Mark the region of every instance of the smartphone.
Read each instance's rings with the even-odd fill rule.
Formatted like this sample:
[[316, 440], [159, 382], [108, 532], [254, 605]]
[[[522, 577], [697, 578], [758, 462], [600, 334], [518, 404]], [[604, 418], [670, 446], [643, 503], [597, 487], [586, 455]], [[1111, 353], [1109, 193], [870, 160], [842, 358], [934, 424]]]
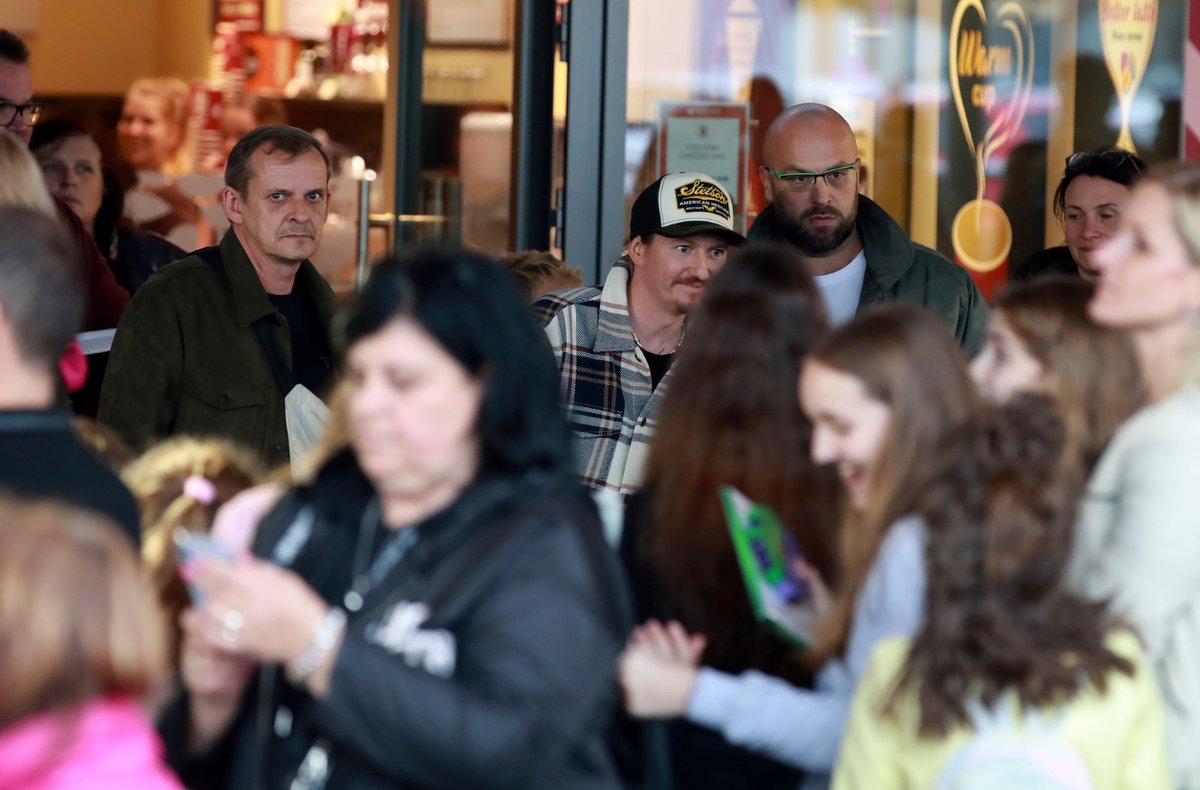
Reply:
[[[182, 527], [177, 527], [173, 533], [173, 539], [181, 570], [201, 559], [216, 559], [228, 562], [234, 558], [234, 550], [206, 534], [193, 532]], [[191, 582], [187, 582], [189, 596], [193, 604], [198, 606], [203, 603], [203, 592]]]
[[796, 543], [784, 528], [776, 513], [768, 507], [750, 500], [735, 488], [722, 486], [720, 493], [734, 549], [756, 618], [770, 625], [785, 638], [804, 648], [812, 643], [813, 616], [810, 610], [811, 591], [807, 582], [794, 571], [794, 564], [802, 556]]
[[[783, 576], [774, 582], [780, 594], [787, 603], [792, 604], [804, 603], [812, 596], [808, 583], [794, 571], [796, 560], [803, 560], [803, 556], [792, 534], [781, 530], [780, 535], [783, 561], [782, 566]], [[769, 563], [764, 563], [763, 567], [764, 573], [769, 572]]]

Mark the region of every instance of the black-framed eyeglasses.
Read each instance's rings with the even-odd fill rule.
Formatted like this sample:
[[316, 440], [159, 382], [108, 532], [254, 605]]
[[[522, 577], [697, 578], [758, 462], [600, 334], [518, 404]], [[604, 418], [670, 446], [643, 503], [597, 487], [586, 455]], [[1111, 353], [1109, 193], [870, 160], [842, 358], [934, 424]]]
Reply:
[[18, 115], [23, 116], [27, 124], [31, 126], [37, 123], [45, 106], [40, 102], [34, 101], [19, 105], [4, 101], [0, 101], [0, 126], [7, 127], [14, 123]]
[[769, 174], [790, 188], [804, 190], [812, 188], [815, 184], [818, 178], [823, 179], [827, 187], [836, 188], [849, 183], [852, 171], [857, 171], [860, 161], [856, 159], [853, 163], [836, 167], [819, 173], [807, 172], [780, 172], [768, 167], [764, 168]]
[[1067, 156], [1065, 161], [1066, 173], [1087, 169], [1093, 162], [1099, 162], [1106, 166], [1116, 169], [1123, 169], [1128, 166], [1132, 167], [1134, 171], [1140, 174], [1143, 170], [1143, 163], [1136, 155], [1128, 151], [1114, 148], [1109, 150], [1078, 152]]

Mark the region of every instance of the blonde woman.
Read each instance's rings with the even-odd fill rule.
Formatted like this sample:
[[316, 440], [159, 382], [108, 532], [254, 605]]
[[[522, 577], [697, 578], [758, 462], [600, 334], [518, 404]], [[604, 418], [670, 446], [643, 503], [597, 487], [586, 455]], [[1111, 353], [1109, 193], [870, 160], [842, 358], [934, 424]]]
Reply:
[[1196, 495], [1200, 457], [1200, 165], [1179, 164], [1157, 171], [1137, 185], [1122, 217], [1121, 227], [1094, 259], [1102, 277], [1088, 310], [1098, 323], [1131, 331], [1147, 388], [1148, 404], [1117, 431], [1090, 478], [1077, 532], [1071, 579], [1076, 590], [1095, 600], [1110, 600], [1116, 612], [1139, 630], [1163, 692], [1169, 750], [1175, 787], [1185, 790], [1200, 788], [1200, 644], [1200, 504]]
[[121, 154], [136, 170], [163, 172], [172, 176], [191, 171], [190, 153], [187, 136], [187, 124], [189, 89], [185, 81], [175, 78], [144, 78], [135, 81], [128, 89], [116, 133]]
[[0, 129], [0, 206], [18, 206], [33, 209], [54, 220], [58, 220], [58, 212], [44, 182], [39, 165], [22, 140], [5, 130]]
[[144, 78], [134, 82], [128, 90], [117, 129], [117, 141], [121, 157], [138, 172], [138, 186], [126, 195], [126, 209], [138, 229], [160, 234], [179, 247], [189, 250], [213, 243], [215, 233], [203, 216], [195, 198], [181, 189], [173, 179], [193, 171], [194, 143], [189, 134], [188, 123], [190, 89], [185, 81], [175, 78]]

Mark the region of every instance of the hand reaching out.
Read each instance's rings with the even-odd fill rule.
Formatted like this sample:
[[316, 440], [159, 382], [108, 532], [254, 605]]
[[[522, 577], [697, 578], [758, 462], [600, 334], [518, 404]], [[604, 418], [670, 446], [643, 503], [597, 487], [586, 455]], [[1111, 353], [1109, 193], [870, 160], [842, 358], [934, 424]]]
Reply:
[[630, 639], [631, 644], [645, 647], [661, 660], [672, 663], [683, 664], [694, 667], [698, 665], [706, 643], [705, 637], [699, 634], [690, 635], [678, 621], [670, 621], [665, 626], [656, 620], [651, 619], [641, 626], [635, 628]]
[[301, 655], [312, 640], [318, 625], [329, 611], [328, 605], [295, 573], [248, 555], [241, 555], [234, 560], [205, 559], [180, 570], [204, 593], [203, 606], [186, 609], [181, 618], [182, 631], [181, 676], [190, 696], [190, 745], [194, 753], [203, 753], [226, 731], [239, 709], [247, 682], [256, 663], [288, 663]]
[[294, 572], [248, 555], [242, 555], [232, 562], [210, 560], [202, 562], [194, 572], [192, 581], [204, 592], [204, 607], [196, 613], [194, 625], [198, 637], [213, 650], [259, 662], [285, 664], [299, 657], [310, 643], [318, 626], [329, 610], [329, 606]]
[[636, 628], [618, 662], [619, 677], [624, 690], [626, 707], [630, 714], [640, 718], [661, 718], [681, 715], [686, 712], [698, 673], [698, 665], [705, 646], [703, 635], [689, 635], [682, 625], [673, 621], [664, 626], [655, 620], [651, 620]]

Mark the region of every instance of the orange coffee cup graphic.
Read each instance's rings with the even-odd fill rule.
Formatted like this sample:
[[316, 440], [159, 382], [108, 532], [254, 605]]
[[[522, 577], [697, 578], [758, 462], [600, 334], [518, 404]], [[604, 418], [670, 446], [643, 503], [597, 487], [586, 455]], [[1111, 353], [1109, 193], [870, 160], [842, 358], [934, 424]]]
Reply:
[[1002, 266], [1007, 260], [1012, 245], [1012, 227], [1004, 210], [996, 203], [987, 199], [974, 199], [963, 205], [956, 214], [951, 229], [951, 240], [958, 262], [973, 272], [984, 273], [990, 272]]
[[1034, 40], [1031, 21], [1019, 3], [1011, 0], [1002, 4], [990, 19], [982, 0], [958, 0], [951, 22], [948, 53], [951, 91], [966, 143], [974, 160], [976, 175], [976, 197], [959, 208], [951, 228], [951, 240], [957, 261], [968, 270], [987, 299], [1005, 279], [1013, 235], [1011, 223], [1000, 205], [984, 197], [987, 181], [988, 162], [993, 153], [1007, 144], [1021, 128], [1032, 90], [1034, 63]]

